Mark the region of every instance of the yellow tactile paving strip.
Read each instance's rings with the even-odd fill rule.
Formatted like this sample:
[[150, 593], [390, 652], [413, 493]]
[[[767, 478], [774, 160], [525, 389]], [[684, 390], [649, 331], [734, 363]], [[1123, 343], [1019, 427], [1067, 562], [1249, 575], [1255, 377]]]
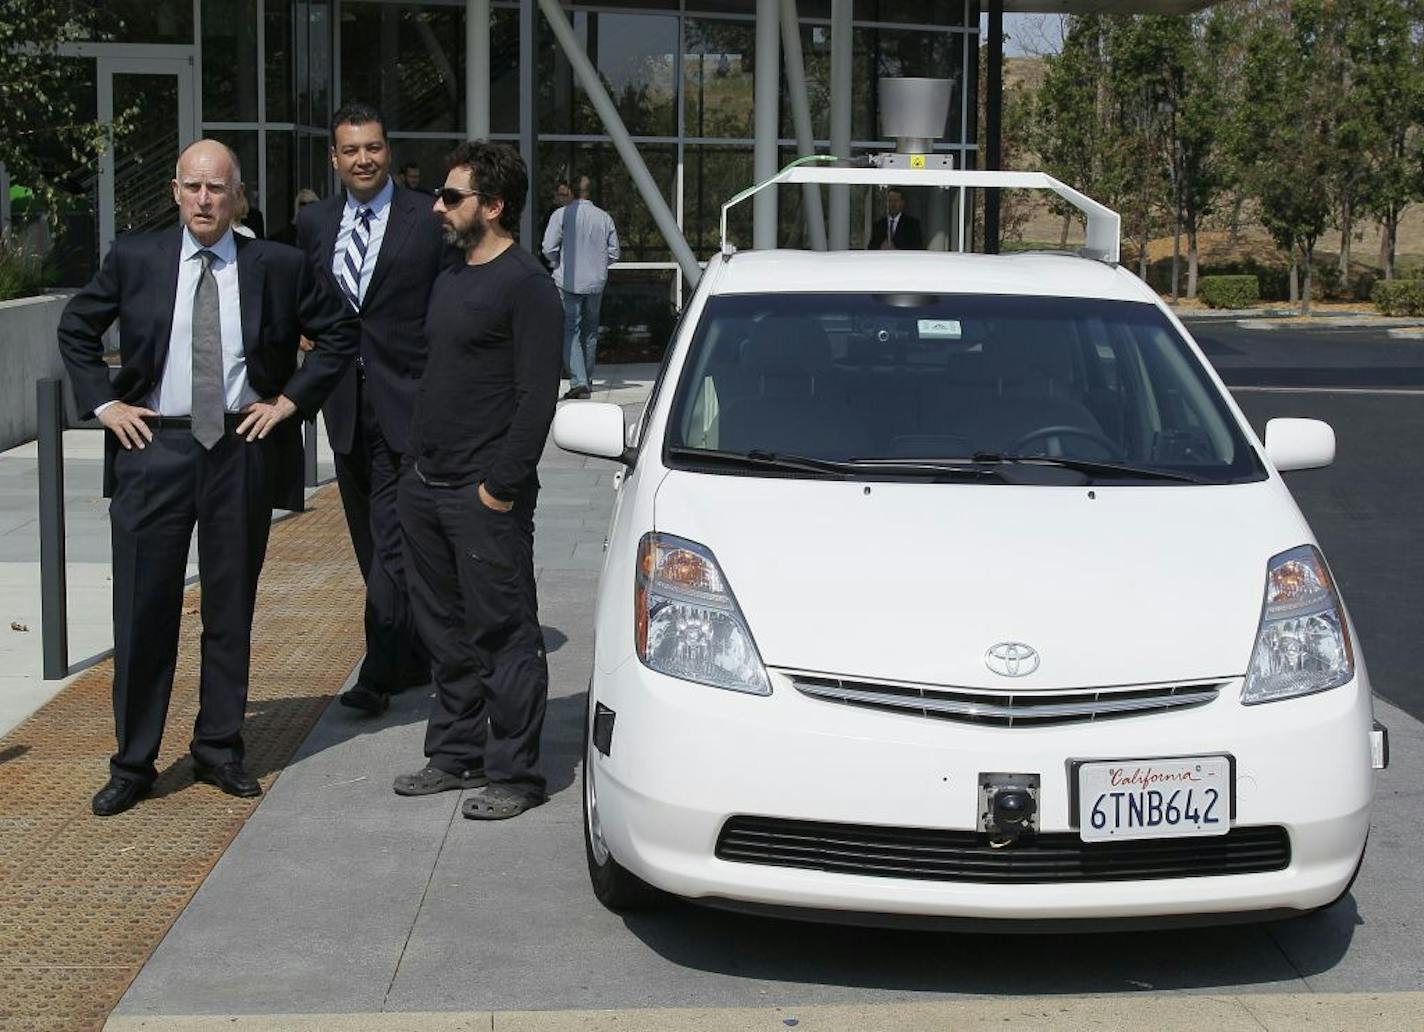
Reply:
[[[114, 747], [111, 704], [112, 662], [107, 660], [81, 675], [31, 718], [0, 741], [0, 1030], [97, 1029], [257, 804], [193, 782], [186, 750], [196, 712], [199, 645], [198, 588], [187, 592], [175, 685], [153, 797], [123, 815], [102, 820], [89, 813], [89, 798], [107, 779], [107, 760]], [[306, 513], [280, 522], [273, 529], [254, 620], [253, 663], [245, 734], [248, 768], [267, 787], [287, 762], [362, 653], [362, 586], [348, 539], [335, 485], [315, 494]]]

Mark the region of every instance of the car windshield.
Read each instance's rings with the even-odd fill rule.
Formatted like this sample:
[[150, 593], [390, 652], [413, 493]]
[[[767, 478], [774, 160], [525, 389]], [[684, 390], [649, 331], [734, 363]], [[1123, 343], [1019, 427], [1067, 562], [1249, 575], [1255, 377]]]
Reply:
[[[720, 296], [709, 299], [685, 364], [673, 405], [666, 444], [671, 464], [728, 471], [730, 458], [753, 455], [744, 472], [777, 475], [769, 459], [808, 459], [911, 470], [958, 462], [984, 466], [1071, 467], [1089, 479], [1224, 483], [1260, 479], [1265, 473], [1218, 392], [1180, 335], [1154, 305], [1078, 298], [967, 295], [807, 293]], [[718, 453], [718, 464], [699, 463], [697, 452]], [[789, 475], [818, 475], [809, 465]]]

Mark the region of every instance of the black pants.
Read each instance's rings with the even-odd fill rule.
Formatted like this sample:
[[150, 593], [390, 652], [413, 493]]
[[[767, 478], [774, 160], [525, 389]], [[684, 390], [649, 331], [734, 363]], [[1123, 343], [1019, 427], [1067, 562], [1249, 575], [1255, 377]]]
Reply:
[[508, 514], [494, 511], [479, 501], [474, 485], [452, 488], [427, 485], [409, 465], [400, 482], [399, 512], [406, 539], [411, 603], [417, 630], [430, 655], [436, 691], [429, 718], [424, 750], [431, 765], [452, 773], [484, 767], [490, 779], [542, 800], [546, 786], [539, 767], [540, 741], [548, 690], [548, 672], [538, 615], [533, 563], [533, 517], [538, 489], [528, 489]]
[[334, 453], [339, 488], [354, 551], [366, 586], [364, 616], [366, 651], [357, 680], [378, 691], [390, 692], [428, 680], [428, 662], [413, 635], [406, 582], [404, 548], [397, 509], [397, 494], [401, 455], [392, 450], [377, 421], [364, 378], [357, 376], [357, 421], [350, 453]]
[[202, 625], [199, 711], [190, 748], [196, 761], [212, 767], [243, 759], [242, 727], [248, 691], [252, 615], [271, 524], [271, 459], [269, 442], [249, 443], [229, 431], [211, 451], [205, 451], [186, 428], [162, 428], [144, 448], [119, 452], [115, 459], [115, 490], [109, 510], [112, 542], [115, 659], [113, 697], [118, 749], [111, 761], [112, 775], [151, 785], [174, 680], [187, 557], [195, 523], [198, 539]]

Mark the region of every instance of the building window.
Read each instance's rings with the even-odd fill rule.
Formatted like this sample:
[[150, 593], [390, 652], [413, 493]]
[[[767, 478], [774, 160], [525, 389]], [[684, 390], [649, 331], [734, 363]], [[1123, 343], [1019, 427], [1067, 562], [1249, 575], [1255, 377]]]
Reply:
[[257, 0], [202, 0], [202, 69], [203, 116], [206, 121], [223, 122], [255, 122], [259, 119], [258, 96]]

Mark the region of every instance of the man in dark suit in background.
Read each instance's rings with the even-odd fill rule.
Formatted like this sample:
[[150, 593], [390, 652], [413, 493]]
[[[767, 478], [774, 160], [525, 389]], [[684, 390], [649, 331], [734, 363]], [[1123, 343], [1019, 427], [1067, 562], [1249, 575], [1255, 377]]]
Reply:
[[430, 196], [398, 186], [389, 174], [391, 155], [381, 115], [369, 105], [354, 103], [343, 107], [333, 118], [331, 160], [345, 187], [332, 197], [301, 209], [296, 221], [299, 244], [316, 274], [333, 278], [361, 326], [359, 359], [325, 404], [324, 412], [352, 542], [366, 586], [365, 622], [366, 654], [354, 686], [339, 699], [345, 705], [373, 715], [386, 710], [391, 693], [428, 681], [428, 664], [411, 628], [401, 532], [396, 510], [397, 480], [415, 398], [426, 357], [424, 322], [429, 292], [443, 265], [460, 262], [459, 252], [444, 243], [441, 218], [434, 213]]
[[886, 194], [887, 215], [874, 223], [868, 249], [873, 250], [890, 249], [921, 250], [925, 248], [921, 226], [917, 219], [904, 211], [904, 195], [899, 189], [890, 188]]
[[[115, 752], [109, 782], [93, 797], [93, 813], [107, 817], [129, 808], [151, 788], [175, 671], [185, 571], [193, 529], [197, 526], [203, 631], [199, 711], [190, 748], [196, 776], [236, 796], [256, 796], [261, 788], [243, 767], [242, 727], [248, 690], [252, 615], [274, 507], [299, 508], [302, 495], [302, 457], [297, 412], [313, 416], [357, 349], [355, 322], [327, 280], [316, 279], [297, 249], [235, 235], [230, 228], [241, 189], [239, 160], [224, 144], [204, 139], [182, 152], [172, 186], [184, 228], [117, 238], [94, 279], [67, 303], [57, 333], [80, 412], [96, 415], [107, 429], [105, 475], [113, 547]], [[103, 333], [118, 319], [121, 368], [112, 382], [104, 358]], [[316, 342], [302, 369], [297, 368], [297, 340], [302, 334]]]

